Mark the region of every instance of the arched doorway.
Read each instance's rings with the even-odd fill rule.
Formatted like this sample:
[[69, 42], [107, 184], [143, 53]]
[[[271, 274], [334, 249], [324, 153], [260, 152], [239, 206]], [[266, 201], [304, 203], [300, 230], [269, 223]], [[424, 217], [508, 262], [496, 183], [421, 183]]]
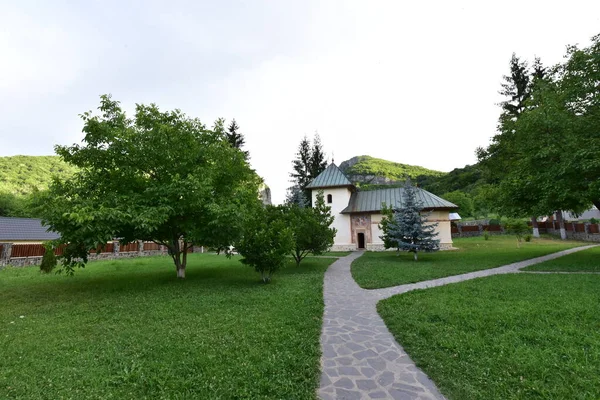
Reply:
[[358, 248], [360, 249], [364, 249], [365, 247], [365, 234], [361, 232], [357, 234], [358, 244]]

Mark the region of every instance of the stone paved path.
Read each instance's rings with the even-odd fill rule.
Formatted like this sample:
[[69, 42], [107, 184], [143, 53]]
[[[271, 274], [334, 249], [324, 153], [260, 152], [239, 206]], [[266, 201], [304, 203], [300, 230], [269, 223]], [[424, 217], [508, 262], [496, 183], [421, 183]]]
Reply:
[[414, 290], [444, 285], [487, 276], [518, 272], [521, 268], [578, 251], [593, 247], [592, 245], [572, 249], [496, 268], [422, 282], [381, 289], [369, 290], [360, 288], [353, 279], [350, 272], [350, 264], [363, 253], [355, 252], [334, 262], [325, 273], [324, 290], [325, 307], [321, 340], [322, 357], [321, 362], [322, 374], [319, 395], [323, 400], [384, 399], [444, 399], [432, 381], [416, 366], [403, 349], [395, 340], [376, 311], [376, 305], [379, 301], [394, 295]]

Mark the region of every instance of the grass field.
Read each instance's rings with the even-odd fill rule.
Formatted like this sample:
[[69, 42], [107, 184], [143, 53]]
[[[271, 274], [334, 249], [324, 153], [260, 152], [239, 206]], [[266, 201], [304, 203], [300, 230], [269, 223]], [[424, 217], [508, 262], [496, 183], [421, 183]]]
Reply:
[[600, 399], [600, 334], [600, 275], [537, 275], [515, 274], [490, 277], [395, 296], [378, 304], [378, 310], [389, 328], [414, 361], [429, 375], [449, 399]]
[[595, 247], [552, 260], [524, 268], [525, 271], [551, 271], [555, 272], [559, 271], [568, 272], [600, 272], [600, 247]]
[[352, 276], [361, 287], [369, 289], [387, 287], [433, 279], [496, 267], [548, 254], [569, 248], [585, 245], [587, 243], [545, 238], [522, 243], [518, 249], [516, 239], [512, 236], [492, 236], [489, 240], [485, 240], [481, 237], [454, 239], [454, 245], [459, 250], [443, 251], [432, 253], [419, 253], [419, 261], [414, 262], [412, 254], [408, 253], [386, 252], [367, 252], [362, 256], [354, 261], [352, 265]]
[[259, 284], [259, 275], [234, 259], [208, 254], [190, 255], [186, 280], [178, 281], [171, 261], [166, 256], [91, 263], [72, 277], [57, 275], [40, 275], [37, 268], [6, 268], [0, 272], [0, 399], [137, 399], [158, 398], [181, 399], [314, 399], [319, 380], [319, 339], [323, 309], [322, 288], [324, 270], [334, 259], [308, 258], [298, 269], [290, 259], [290, 266], [276, 274], [270, 285]]

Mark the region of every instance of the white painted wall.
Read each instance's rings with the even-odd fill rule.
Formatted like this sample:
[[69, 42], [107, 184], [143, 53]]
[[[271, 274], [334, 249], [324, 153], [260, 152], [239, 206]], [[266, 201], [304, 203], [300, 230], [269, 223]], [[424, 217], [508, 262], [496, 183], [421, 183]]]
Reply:
[[[331, 212], [335, 219], [332, 225], [337, 231], [334, 241], [334, 245], [351, 245], [351, 223], [349, 214], [341, 214], [340, 212], [348, 206], [351, 193], [348, 188], [326, 188], [321, 190], [323, 190], [325, 202], [327, 205], [331, 207]], [[312, 190], [312, 201], [315, 205], [318, 190]], [[332, 194], [332, 204], [327, 204], [327, 195]]]
[[379, 223], [380, 223], [383, 216], [382, 214], [372, 214], [371, 217], [371, 233], [372, 243], [375, 244], [383, 244], [383, 240], [379, 237], [383, 235], [383, 233], [379, 228]]
[[[451, 226], [449, 218], [449, 212], [445, 211], [432, 211], [428, 217], [428, 221], [437, 222], [438, 224], [436, 231], [438, 234], [437, 238], [440, 239], [440, 245], [443, 247], [450, 247], [453, 243], [451, 235]], [[384, 243], [379, 237], [383, 234], [378, 226], [384, 216], [381, 214], [371, 214], [372, 243], [376, 245]]]
[[440, 245], [442, 248], [451, 247], [452, 243], [453, 243], [451, 235], [451, 225], [448, 211], [432, 211], [428, 217], [428, 221], [437, 222], [438, 224], [436, 230], [438, 233], [437, 239], [441, 240], [440, 241]]

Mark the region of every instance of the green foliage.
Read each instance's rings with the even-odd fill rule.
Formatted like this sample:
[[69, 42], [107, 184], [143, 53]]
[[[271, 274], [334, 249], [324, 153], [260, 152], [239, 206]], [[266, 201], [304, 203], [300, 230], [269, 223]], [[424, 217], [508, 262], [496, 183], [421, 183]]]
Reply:
[[55, 176], [65, 179], [70, 178], [77, 169], [64, 162], [58, 156], [13, 156], [11, 157], [0, 157], [0, 216], [17, 217], [39, 217], [34, 205], [38, 192], [46, 190]]
[[495, 193], [494, 198], [497, 209], [505, 215], [518, 217], [536, 215], [547, 215], [557, 210], [569, 210], [578, 213], [588, 208], [592, 203], [600, 205], [600, 159], [597, 155], [597, 150], [600, 146], [600, 134], [597, 128], [600, 115], [600, 96], [596, 84], [600, 79], [600, 36], [595, 36], [590, 47], [580, 49], [575, 46], [568, 47], [564, 62], [546, 70], [537, 59], [530, 76], [526, 97], [516, 113], [504, 110], [500, 117], [499, 131], [487, 148], [478, 150], [478, 155], [489, 176], [494, 177]]
[[[288, 190], [286, 203], [296, 203], [303, 207], [303, 201], [310, 206], [311, 200], [310, 191], [305, 190], [306, 186], [328, 167], [325, 155], [319, 135], [316, 132], [312, 144], [305, 134], [299, 145], [296, 157], [292, 162], [292, 167], [293, 171], [290, 174], [293, 184]], [[303, 191], [303, 198], [299, 195], [299, 191]]]
[[36, 268], [5, 268], [0, 270], [0, 314], [1, 326], [0, 399], [313, 399], [320, 380], [319, 359], [321, 354], [319, 342], [323, 312], [323, 274], [334, 259], [308, 258], [303, 269], [285, 268], [278, 275], [276, 284], [266, 287], [257, 283], [256, 272], [238, 262], [237, 255], [230, 259], [223, 256], [193, 253], [189, 255], [186, 281], [177, 281], [171, 270], [165, 268], [166, 256], [91, 262], [70, 280], [54, 274], [41, 276]]
[[357, 176], [375, 176], [387, 178], [394, 181], [403, 181], [409, 178], [416, 178], [419, 176], [443, 176], [443, 172], [431, 170], [423, 167], [397, 163], [364, 155], [355, 157], [340, 164], [340, 169], [353, 180], [358, 181]]
[[489, 220], [489, 225], [493, 225], [497, 226], [500, 225], [500, 220], [498, 219], [493, 218]]
[[249, 167], [242, 152], [230, 146], [224, 135], [221, 122], [217, 121], [213, 130], [208, 129], [197, 119], [189, 118], [179, 110], [161, 112], [156, 105], [136, 105], [135, 117], [129, 119], [118, 103], [106, 95], [101, 97], [100, 116], [88, 112], [82, 113], [84, 138], [82, 145], [56, 146], [56, 151], [66, 162], [77, 167], [79, 171], [69, 180], [56, 179], [40, 202], [44, 221], [53, 230], [60, 233], [67, 246], [64, 251], [63, 265], [71, 274], [75, 266], [82, 266], [86, 263], [89, 250], [117, 237], [126, 242], [137, 240], [153, 241], [167, 247], [179, 277], [184, 277], [188, 248], [195, 244], [218, 248], [227, 248], [238, 237], [247, 209], [257, 205], [259, 178]]
[[[352, 263], [352, 276], [359, 285], [366, 289], [373, 289], [423, 281], [497, 267], [571, 248], [581, 246], [582, 242], [570, 241], [564, 241], [552, 238], [535, 239], [530, 243], [524, 243], [521, 248], [517, 248], [512, 237], [504, 235], [496, 235], [493, 240], [485, 241], [478, 237], [453, 239], [453, 245], [457, 250], [429, 253], [421, 255], [418, 263], [408, 262], [410, 256], [404, 254], [396, 255], [390, 252], [367, 252]], [[407, 262], [397, 262], [399, 258]]]
[[421, 203], [416, 199], [416, 190], [408, 179], [404, 185], [403, 202], [403, 208], [393, 208], [393, 212], [390, 217], [390, 210], [384, 203], [382, 213], [384, 216], [380, 225], [383, 234], [382, 238], [385, 248], [396, 248], [400, 251], [412, 252], [416, 262], [418, 252], [433, 252], [439, 250], [439, 240], [434, 238], [439, 234], [435, 230], [438, 224], [427, 222], [427, 216], [421, 214], [423, 207]]
[[43, 245], [45, 250], [40, 266], [40, 271], [44, 273], [48, 273], [52, 272], [57, 265], [57, 258], [54, 252], [54, 248], [52, 244], [47, 242]]
[[389, 329], [408, 354], [438, 386], [446, 398], [480, 400], [528, 399], [600, 399], [600, 380], [596, 378], [600, 369], [600, 337], [597, 333], [600, 275], [556, 275], [508, 274], [407, 293], [380, 302], [377, 308]]
[[467, 194], [461, 191], [456, 191], [446, 193], [441, 196], [442, 198], [455, 204], [459, 207], [458, 211], [462, 217], [470, 217], [474, 216], [474, 203], [472, 198]]
[[592, 224], [598, 224], [599, 222], [600, 221], [595, 218], [591, 218], [589, 222]]
[[531, 241], [533, 237], [531, 234], [528, 234], [524, 236], [524, 241], [527, 242], [531, 242]]
[[9, 193], [15, 195], [24, 195], [29, 194], [37, 190], [44, 190], [48, 188], [51, 183], [54, 176], [64, 179], [70, 178], [77, 170], [77, 168], [66, 163], [56, 156], [13, 156], [9, 157], [0, 157], [0, 193]]
[[261, 274], [261, 278], [264, 283], [270, 283], [273, 274], [281, 268], [286, 262], [287, 256], [294, 249], [294, 238], [292, 229], [287, 224], [284, 206], [267, 206], [254, 210], [243, 228], [243, 233], [235, 245], [236, 250], [243, 256], [241, 262], [253, 268]]
[[249, 158], [249, 152], [241, 149], [245, 144], [245, 139], [243, 134], [239, 130], [240, 128], [235, 119], [233, 119], [227, 129], [225, 133], [227, 140], [231, 146], [242, 151], [247, 159]]
[[318, 191], [314, 207], [302, 207], [297, 204], [293, 203], [282, 207], [283, 212], [286, 224], [291, 230], [293, 237], [294, 245], [291, 253], [295, 260], [298, 266], [308, 254], [319, 255], [326, 251], [333, 245], [336, 229], [330, 227], [335, 218], [331, 215], [331, 207], [327, 206], [324, 200], [324, 196], [323, 191]]
[[489, 230], [484, 230], [483, 235], [484, 240], [488, 241], [490, 239], [490, 235], [488, 231]]
[[504, 228], [506, 233], [516, 236], [518, 245], [519, 246], [524, 237], [530, 230], [526, 222], [521, 219], [510, 219], [505, 223]]
[[416, 182], [419, 186], [435, 194], [440, 195], [444, 193], [451, 192], [459, 190], [466, 193], [471, 194], [475, 192], [487, 182], [479, 165], [467, 165], [462, 168], [457, 168], [445, 174], [437, 175], [421, 175], [417, 177]]

